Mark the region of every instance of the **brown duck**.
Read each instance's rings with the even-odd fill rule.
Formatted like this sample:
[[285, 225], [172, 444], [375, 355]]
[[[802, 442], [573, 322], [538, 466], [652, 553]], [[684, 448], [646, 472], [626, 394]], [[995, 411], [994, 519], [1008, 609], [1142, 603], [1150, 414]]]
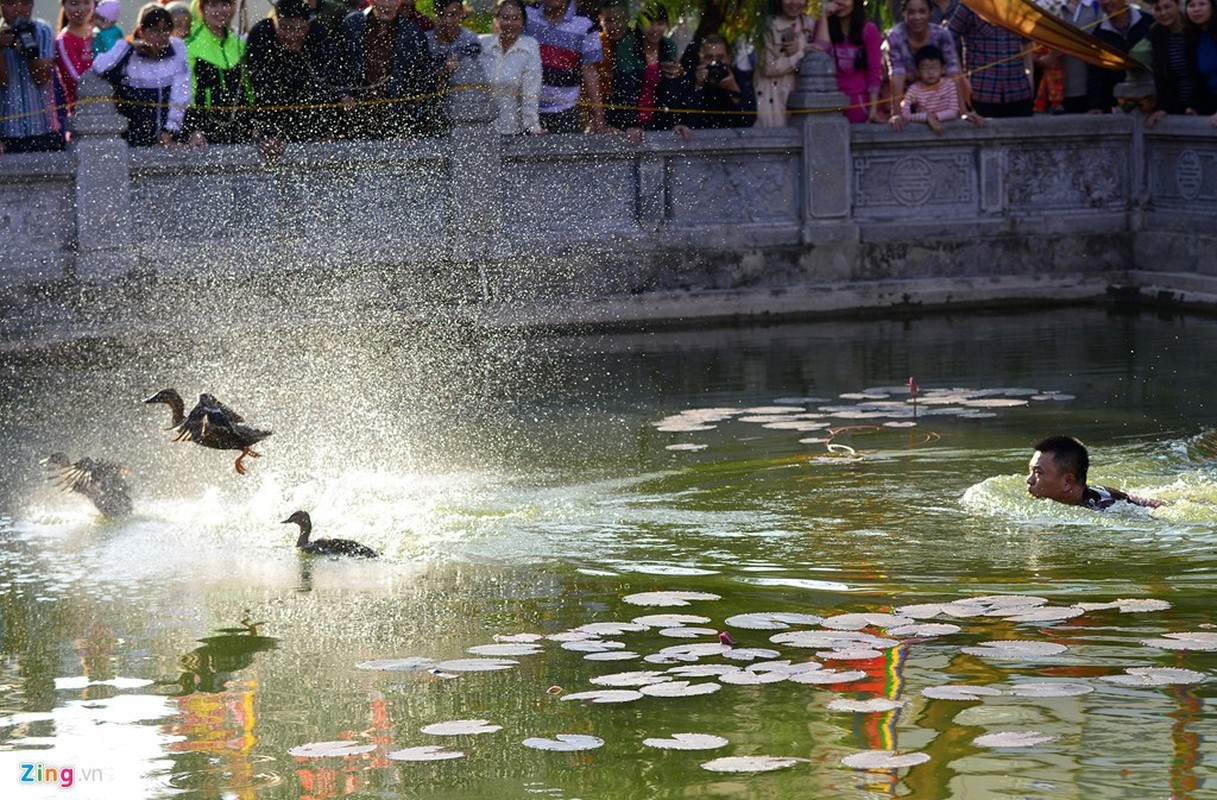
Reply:
[[144, 400], [148, 404], [159, 403], [169, 405], [172, 415], [172, 429], [178, 431], [174, 441], [189, 441], [213, 449], [242, 451], [233, 465], [239, 474], [245, 474], [246, 468], [243, 462], [246, 457], [261, 457], [252, 448], [254, 444], [270, 436], [272, 432], [256, 429], [244, 424], [244, 418], [209, 394], [200, 394], [198, 403], [189, 413], [185, 413], [183, 400], [175, 389], [167, 388]]
[[56, 452], [44, 459], [48, 472], [48, 479], [63, 491], [74, 491], [88, 498], [103, 516], [113, 518], [125, 517], [131, 513], [132, 507], [125, 475], [127, 470], [119, 464], [107, 460], [84, 457], [72, 463], [64, 453]]
[[344, 539], [320, 539], [309, 542], [312, 527], [311, 518], [307, 512], [301, 510], [295, 512], [288, 518], [282, 521], [283, 524], [294, 523], [299, 526], [300, 532], [296, 545], [299, 550], [306, 553], [317, 555], [329, 555], [348, 556], [364, 558], [375, 558], [379, 556], [378, 552], [366, 546], [352, 540]]

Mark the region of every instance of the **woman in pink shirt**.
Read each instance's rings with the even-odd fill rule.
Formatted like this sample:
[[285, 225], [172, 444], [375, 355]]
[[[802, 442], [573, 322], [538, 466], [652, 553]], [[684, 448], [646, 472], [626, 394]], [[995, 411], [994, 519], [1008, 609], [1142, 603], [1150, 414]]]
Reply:
[[80, 77], [91, 68], [93, 60], [92, 52], [94, 0], [62, 0], [62, 10], [60, 18], [60, 31], [56, 39], [54, 59], [59, 84], [62, 89], [69, 114], [77, 99], [77, 91]]
[[844, 112], [850, 123], [883, 122], [879, 107], [879, 95], [883, 71], [881, 48], [882, 35], [877, 26], [866, 18], [864, 8], [860, 0], [823, 0], [823, 17], [817, 26], [816, 42], [835, 60], [837, 87], [848, 96], [848, 106]]

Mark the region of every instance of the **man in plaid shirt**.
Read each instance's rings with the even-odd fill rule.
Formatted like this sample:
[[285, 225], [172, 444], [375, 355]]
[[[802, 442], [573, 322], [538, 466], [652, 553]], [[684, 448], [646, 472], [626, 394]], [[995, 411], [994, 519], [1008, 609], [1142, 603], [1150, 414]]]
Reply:
[[972, 107], [984, 117], [1004, 117], [1033, 116], [1033, 98], [1030, 43], [1025, 39], [1005, 29], [987, 22], [961, 2], [950, 18], [948, 28], [961, 47], [965, 74], [970, 78], [972, 90]]

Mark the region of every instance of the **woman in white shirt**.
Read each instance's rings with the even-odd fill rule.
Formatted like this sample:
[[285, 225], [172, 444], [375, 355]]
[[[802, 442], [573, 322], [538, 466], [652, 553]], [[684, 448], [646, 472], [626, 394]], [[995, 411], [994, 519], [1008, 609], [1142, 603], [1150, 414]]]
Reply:
[[487, 79], [498, 113], [495, 127], [502, 134], [544, 134], [538, 118], [538, 106], [542, 76], [539, 46], [535, 38], [522, 35], [525, 22], [525, 6], [523, 0], [498, 0], [495, 16], [497, 33], [481, 35], [482, 59]]

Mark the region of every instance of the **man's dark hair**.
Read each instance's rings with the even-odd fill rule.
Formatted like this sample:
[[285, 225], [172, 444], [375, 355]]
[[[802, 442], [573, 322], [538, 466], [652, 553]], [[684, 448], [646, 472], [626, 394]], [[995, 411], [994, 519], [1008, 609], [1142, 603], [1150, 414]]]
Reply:
[[1086, 485], [1089, 462], [1088, 450], [1082, 442], [1074, 437], [1062, 435], [1056, 435], [1045, 438], [1034, 445], [1034, 449], [1043, 453], [1051, 454], [1057, 465], [1067, 472], [1071, 472], [1081, 484]]
[[728, 43], [722, 35], [715, 33], [710, 33], [701, 39], [699, 46], [703, 46], [708, 44], [721, 45], [729, 47]]
[[945, 65], [945, 56], [942, 50], [938, 47], [934, 45], [926, 45], [917, 50], [914, 56], [914, 64], [919, 67], [924, 61], [930, 60], [934, 60]]

